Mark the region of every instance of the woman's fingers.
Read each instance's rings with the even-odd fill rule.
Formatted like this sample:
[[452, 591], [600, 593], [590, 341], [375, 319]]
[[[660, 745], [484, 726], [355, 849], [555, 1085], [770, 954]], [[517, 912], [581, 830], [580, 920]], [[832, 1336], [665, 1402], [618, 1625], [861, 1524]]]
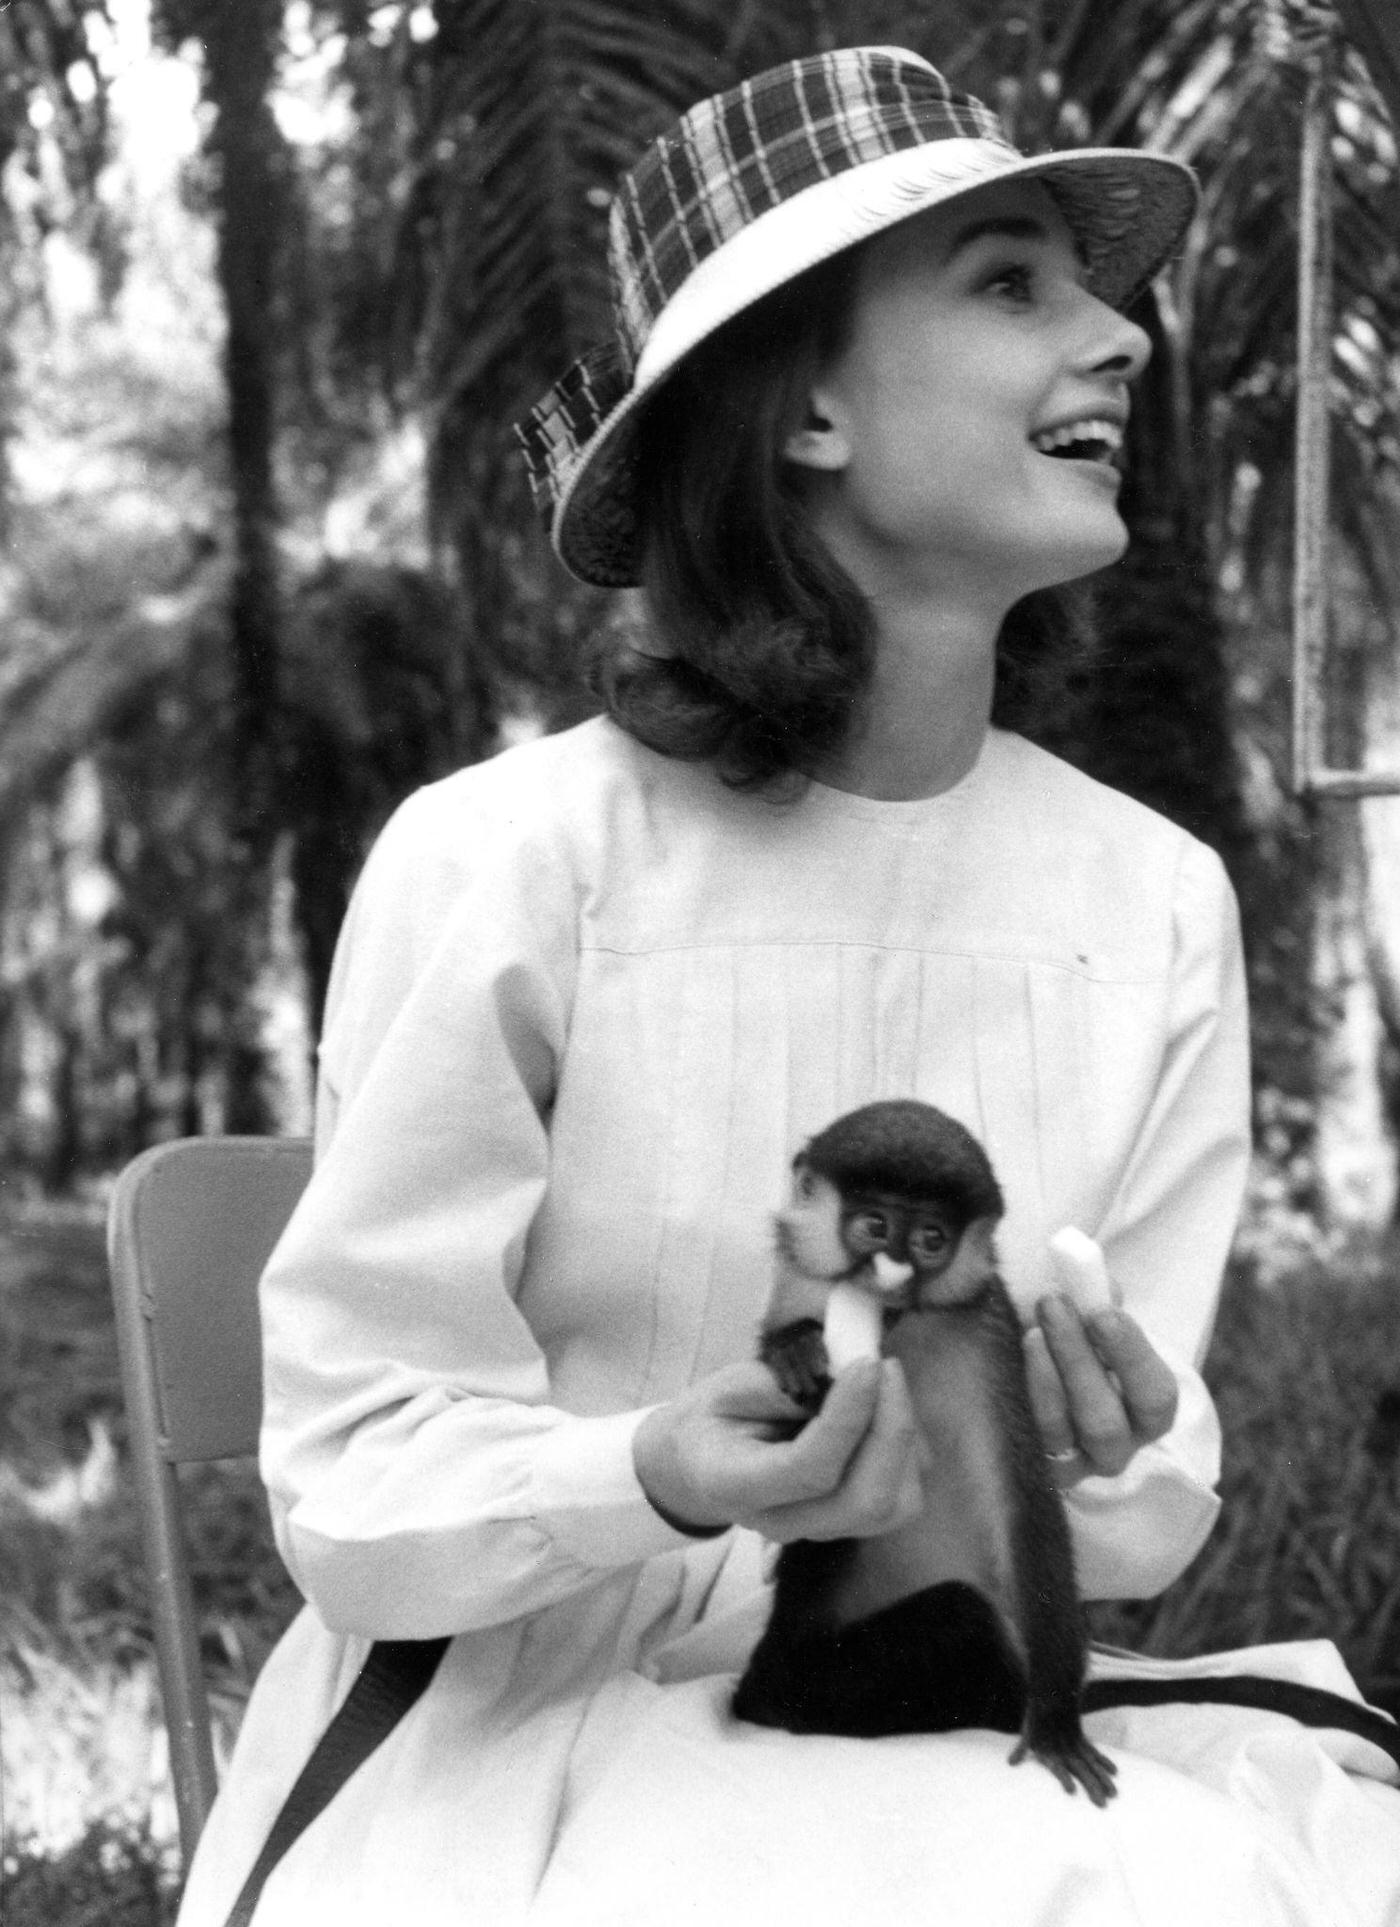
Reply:
[[[804, 1443], [831, 1414], [837, 1425], [839, 1442], [820, 1462], [824, 1473], [834, 1468], [843, 1447], [845, 1454], [838, 1479], [810, 1497], [766, 1512], [758, 1529], [776, 1539], [859, 1537], [886, 1531], [917, 1513], [923, 1500], [918, 1468], [917, 1429], [902, 1369], [894, 1360], [885, 1360], [878, 1366], [854, 1366], [837, 1377], [819, 1415], [794, 1445]], [[875, 1395], [864, 1429], [854, 1438], [855, 1413], [865, 1407], [845, 1404], [851, 1394], [846, 1383], [858, 1374], [870, 1374]]]
[[646, 1415], [633, 1438], [633, 1458], [643, 1490], [664, 1516], [700, 1529], [717, 1523], [751, 1525], [775, 1538], [852, 1535], [881, 1528], [908, 1493], [906, 1462], [913, 1453], [913, 1424], [902, 1374], [894, 1364], [868, 1361], [839, 1374], [816, 1417], [804, 1423], [802, 1409], [780, 1391], [767, 1368], [755, 1362], [726, 1368]]
[[1025, 1333], [1023, 1343], [1031, 1407], [1056, 1484], [1073, 1484], [1084, 1474], [1086, 1467], [1079, 1451], [1065, 1387], [1050, 1352], [1045, 1333], [1038, 1324]]
[[1089, 1338], [1105, 1367], [1115, 1378], [1134, 1433], [1140, 1443], [1162, 1437], [1175, 1421], [1178, 1399], [1176, 1375], [1157, 1352], [1137, 1322], [1119, 1309], [1095, 1314], [1086, 1322]]
[[801, 1408], [781, 1391], [768, 1369], [755, 1361], [724, 1368], [647, 1413], [633, 1436], [633, 1462], [643, 1490], [663, 1516], [699, 1529], [736, 1523], [753, 1507], [767, 1480], [784, 1465], [784, 1441], [791, 1439], [804, 1420]]
[[825, 1499], [839, 1487], [875, 1421], [881, 1394], [881, 1368], [875, 1360], [852, 1366], [834, 1381], [818, 1413], [789, 1441], [765, 1449], [750, 1462], [757, 1485], [750, 1502], [768, 1508], [802, 1504]]
[[1038, 1309], [1039, 1327], [1062, 1385], [1072, 1434], [1071, 1440], [1087, 1463], [1083, 1469], [1106, 1476], [1122, 1471], [1138, 1446], [1124, 1401], [1090, 1341], [1082, 1320], [1069, 1301], [1055, 1294], [1042, 1300]]
[[1060, 1484], [1071, 1484], [1089, 1472], [1110, 1476], [1122, 1470], [1141, 1445], [1164, 1435], [1174, 1421], [1178, 1397], [1175, 1376], [1135, 1320], [1118, 1309], [1096, 1313], [1086, 1323], [1068, 1300], [1053, 1294], [1040, 1302], [1037, 1324], [1026, 1337], [1026, 1356], [1032, 1406]]
[[[846, 1456], [839, 1479], [810, 1501], [788, 1507], [769, 1522], [780, 1536], [800, 1540], [837, 1540], [841, 1538], [865, 1538], [874, 1532], [884, 1532], [917, 1513], [922, 1497], [919, 1481], [919, 1438], [903, 1370], [890, 1358], [878, 1366], [858, 1366], [874, 1380], [874, 1397], [867, 1425]], [[852, 1373], [846, 1370], [826, 1396], [826, 1404], [803, 1436], [804, 1440], [825, 1419], [839, 1390]], [[849, 1423], [841, 1436], [849, 1439]]]

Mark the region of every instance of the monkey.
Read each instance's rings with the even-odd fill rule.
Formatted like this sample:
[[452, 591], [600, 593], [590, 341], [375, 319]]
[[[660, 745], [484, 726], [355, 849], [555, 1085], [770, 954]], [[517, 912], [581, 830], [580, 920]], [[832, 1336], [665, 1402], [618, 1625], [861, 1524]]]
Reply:
[[847, 1113], [810, 1140], [793, 1161], [790, 1200], [775, 1222], [775, 1278], [758, 1350], [782, 1387], [809, 1415], [819, 1408], [833, 1370], [824, 1328], [834, 1293], [848, 1328], [852, 1296], [866, 1293], [877, 1347], [903, 1365], [920, 1433], [923, 1507], [913, 1522], [872, 1538], [793, 1542], [778, 1555], [772, 1615], [733, 1696], [736, 1717], [794, 1731], [869, 1736], [980, 1726], [1019, 1734], [1010, 1762], [1037, 1758], [1070, 1794], [1080, 1786], [1099, 1807], [1114, 1795], [1114, 1764], [1085, 1737], [1080, 1716], [1088, 1647], [1066, 1516], [1030, 1405], [1019, 1316], [998, 1270], [994, 1236], [1005, 1205], [984, 1148], [961, 1124], [922, 1101], [886, 1099]]

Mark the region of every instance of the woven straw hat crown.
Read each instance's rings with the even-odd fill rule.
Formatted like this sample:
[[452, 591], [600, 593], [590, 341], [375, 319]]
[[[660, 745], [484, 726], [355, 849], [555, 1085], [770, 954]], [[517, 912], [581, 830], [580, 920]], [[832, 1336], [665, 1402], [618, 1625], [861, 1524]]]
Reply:
[[1181, 164], [1126, 149], [1082, 149], [1026, 158], [1010, 143], [996, 116], [913, 53], [891, 48], [854, 48], [787, 63], [699, 103], [645, 151], [621, 182], [610, 208], [608, 254], [614, 304], [615, 336], [577, 361], [518, 427], [533, 491], [561, 559], [581, 578], [613, 587], [636, 582], [640, 565], [634, 484], [636, 415], [643, 402], [694, 346], [755, 301], [818, 262], [922, 210], [991, 181], [1026, 175], [1043, 178], [1062, 208], [1083, 258], [1088, 286], [1120, 307], [1156, 272], [1179, 241], [1197, 201], [1194, 178]]

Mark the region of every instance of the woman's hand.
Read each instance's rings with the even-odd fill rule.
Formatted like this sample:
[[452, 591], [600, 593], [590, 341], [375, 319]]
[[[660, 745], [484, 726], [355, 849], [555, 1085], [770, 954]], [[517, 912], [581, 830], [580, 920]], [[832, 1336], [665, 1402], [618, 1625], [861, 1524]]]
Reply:
[[740, 1523], [775, 1541], [871, 1536], [913, 1518], [921, 1506], [917, 1431], [902, 1370], [893, 1359], [854, 1364], [836, 1377], [819, 1413], [803, 1425], [804, 1411], [779, 1389], [769, 1369], [757, 1361], [724, 1368], [648, 1414], [635, 1435], [633, 1451], [637, 1475], [651, 1503], [668, 1519], [700, 1530]]
[[1039, 1302], [1036, 1322], [1025, 1335], [1025, 1349], [1031, 1400], [1057, 1485], [1066, 1489], [1087, 1476], [1121, 1473], [1141, 1445], [1162, 1437], [1172, 1426], [1177, 1408], [1176, 1377], [1135, 1320], [1121, 1310], [1101, 1311], [1083, 1320], [1069, 1299], [1053, 1293]]

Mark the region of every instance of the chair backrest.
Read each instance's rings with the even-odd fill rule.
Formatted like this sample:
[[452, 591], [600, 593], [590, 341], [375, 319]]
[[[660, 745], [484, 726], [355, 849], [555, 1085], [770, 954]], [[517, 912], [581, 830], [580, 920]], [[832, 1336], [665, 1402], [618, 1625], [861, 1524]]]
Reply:
[[311, 1173], [311, 1146], [306, 1139], [227, 1137], [174, 1140], [145, 1152], [124, 1169], [115, 1185], [108, 1220], [108, 1252], [131, 1455], [184, 1858], [188, 1862], [213, 1800], [217, 1784], [207, 1697], [200, 1668], [198, 1632], [184, 1542], [176, 1466], [183, 1462], [240, 1457], [256, 1453], [261, 1412], [261, 1367], [257, 1279]]

